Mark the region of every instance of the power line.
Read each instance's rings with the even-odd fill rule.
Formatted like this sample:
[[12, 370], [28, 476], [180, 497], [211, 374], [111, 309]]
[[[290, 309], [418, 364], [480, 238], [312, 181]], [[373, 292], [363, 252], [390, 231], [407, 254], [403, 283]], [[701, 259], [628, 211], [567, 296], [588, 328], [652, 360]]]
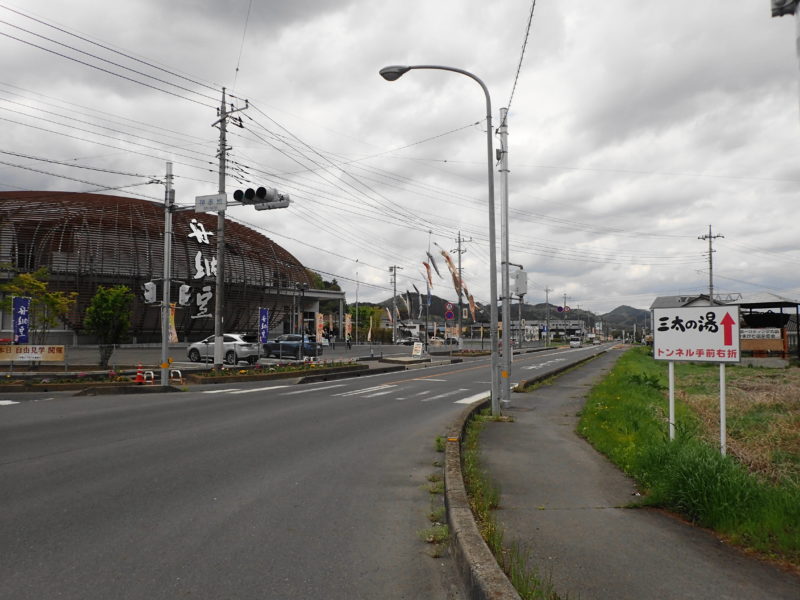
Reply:
[[[505, 117], [507, 120], [507, 115], [510, 110], [511, 105], [519, 77], [528, 40], [532, 22], [536, 1], [537, 0], [532, 0], [529, 16], [524, 39], [520, 55], [520, 57], [514, 81], [508, 102], [506, 106], [507, 110]], [[501, 126], [506, 124], [504, 122]]]
[[[216, 108], [202, 102], [142, 81], [71, 56], [23, 39], [5, 32], [0, 31], [0, 35], [4, 36], [30, 46], [111, 75], [188, 101], [210, 108]], [[19, 29], [37, 37], [42, 37], [56, 44], [124, 69], [154, 80], [200, 96], [206, 98], [211, 97], [178, 85], [144, 73], [72, 47], [1, 20], [0, 22]]]
[[1, 3], [0, 7], [18, 15], [59, 31], [67, 35], [74, 37], [90, 44], [144, 65], [195, 84], [218, 93], [221, 86], [212, 86], [187, 77], [175, 72], [163, 68], [151, 62], [145, 61], [129, 54], [100, 43], [87, 37], [79, 35], [68, 30], [25, 13], [11, 8]]

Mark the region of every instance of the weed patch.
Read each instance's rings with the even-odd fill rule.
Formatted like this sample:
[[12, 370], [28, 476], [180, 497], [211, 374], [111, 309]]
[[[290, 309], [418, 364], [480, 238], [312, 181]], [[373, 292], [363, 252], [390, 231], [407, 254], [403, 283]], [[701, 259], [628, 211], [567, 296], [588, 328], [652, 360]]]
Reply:
[[[676, 440], [667, 440], [667, 399], [661, 384], [667, 365], [655, 361], [641, 349], [634, 349], [622, 356], [608, 376], [590, 391], [577, 431], [626, 472], [635, 478], [646, 491], [645, 504], [668, 508], [703, 526], [711, 528], [739, 544], [800, 566], [800, 412], [796, 399], [798, 390], [786, 378], [800, 383], [797, 373], [778, 372], [778, 376], [744, 368], [729, 368], [728, 400], [729, 418], [728, 446], [732, 451], [730, 456], [722, 456], [718, 449], [718, 370], [704, 365], [676, 364]], [[793, 389], [786, 398], [777, 388]]]
[[480, 463], [479, 448], [480, 433], [486, 422], [493, 420], [505, 420], [492, 417], [487, 409], [478, 414], [474, 415], [465, 429], [461, 450], [462, 462], [462, 471], [469, 502], [480, 533], [495, 557], [499, 565], [524, 600], [559, 600], [557, 596], [550, 585], [543, 582], [534, 569], [528, 566], [528, 554], [523, 552], [516, 545], [509, 548], [504, 547], [504, 533], [493, 512], [500, 504], [500, 488], [491, 481]]

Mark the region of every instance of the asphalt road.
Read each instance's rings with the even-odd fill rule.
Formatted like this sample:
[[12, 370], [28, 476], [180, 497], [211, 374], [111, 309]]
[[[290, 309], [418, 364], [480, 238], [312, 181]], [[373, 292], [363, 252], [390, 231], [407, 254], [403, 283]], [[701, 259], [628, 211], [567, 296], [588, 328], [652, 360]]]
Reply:
[[[196, 387], [182, 394], [85, 397], [19, 395], [20, 404], [0, 406], [0, 549], [0, 598], [36, 599], [313, 598], [461, 598], [453, 564], [448, 558], [433, 559], [417, 533], [428, 525], [427, 476], [436, 471], [434, 441], [473, 397], [489, 389], [488, 358], [467, 363], [302, 386], [271, 382]], [[518, 359], [512, 372], [514, 381], [598, 350], [589, 348], [530, 354]]]

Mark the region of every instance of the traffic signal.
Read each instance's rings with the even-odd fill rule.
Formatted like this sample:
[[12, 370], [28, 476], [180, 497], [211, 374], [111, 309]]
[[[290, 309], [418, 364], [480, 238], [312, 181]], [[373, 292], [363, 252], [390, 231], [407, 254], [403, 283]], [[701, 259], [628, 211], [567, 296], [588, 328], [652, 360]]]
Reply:
[[182, 306], [186, 306], [190, 304], [191, 300], [191, 287], [186, 284], [182, 284], [179, 289], [179, 298], [178, 303]]
[[142, 287], [144, 299], [145, 303], [150, 304], [157, 302], [156, 285], [154, 282], [150, 281], [144, 283]]
[[267, 210], [287, 207], [290, 203], [289, 196], [278, 192], [275, 188], [258, 187], [257, 189], [236, 190], [233, 195], [234, 200], [243, 204], [252, 204], [258, 210]]

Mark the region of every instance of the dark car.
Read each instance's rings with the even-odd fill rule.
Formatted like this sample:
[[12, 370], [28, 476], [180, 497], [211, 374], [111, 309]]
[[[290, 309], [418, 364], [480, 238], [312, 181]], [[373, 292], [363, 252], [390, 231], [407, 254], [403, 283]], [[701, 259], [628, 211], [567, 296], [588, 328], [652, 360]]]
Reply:
[[263, 354], [268, 357], [275, 356], [279, 358], [290, 357], [299, 359], [305, 356], [317, 357], [322, 355], [323, 350], [322, 345], [309, 335], [293, 334], [284, 334], [268, 342], [263, 345]]

